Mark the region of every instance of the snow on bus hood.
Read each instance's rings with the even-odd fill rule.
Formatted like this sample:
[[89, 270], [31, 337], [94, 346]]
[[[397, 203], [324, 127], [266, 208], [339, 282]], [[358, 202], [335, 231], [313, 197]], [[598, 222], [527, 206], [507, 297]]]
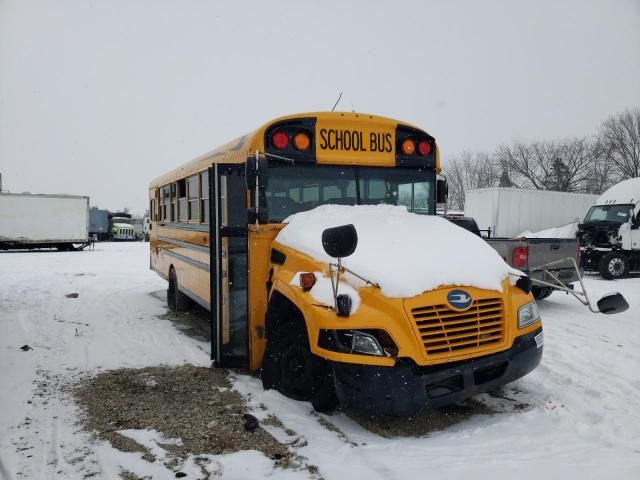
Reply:
[[[411, 297], [444, 285], [471, 286], [486, 289], [502, 291], [502, 281], [511, 273], [522, 275], [519, 271], [512, 268], [481, 238], [437, 216], [427, 216], [410, 213], [402, 206], [380, 205], [347, 206], [337, 205], [324, 205], [309, 211], [295, 214], [285, 219], [286, 225], [276, 238], [277, 242], [306, 254], [319, 261], [328, 263], [334, 260], [325, 253], [321, 241], [322, 232], [327, 228], [348, 224], [354, 224], [358, 235], [358, 245], [354, 253], [343, 260], [343, 265], [371, 281], [380, 285], [383, 295], [390, 297]], [[516, 278], [510, 277], [513, 284]]]

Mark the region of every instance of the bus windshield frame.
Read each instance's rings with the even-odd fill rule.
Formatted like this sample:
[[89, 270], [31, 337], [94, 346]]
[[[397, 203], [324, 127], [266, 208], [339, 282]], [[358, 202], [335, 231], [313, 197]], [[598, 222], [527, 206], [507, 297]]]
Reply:
[[348, 205], [368, 205], [385, 204], [406, 206], [409, 212], [427, 215], [435, 215], [435, 189], [436, 175], [433, 169], [421, 167], [383, 167], [348, 165], [286, 164], [269, 164], [268, 183], [265, 194], [270, 223], [280, 223], [290, 215], [309, 210], [321, 205], [331, 204]]

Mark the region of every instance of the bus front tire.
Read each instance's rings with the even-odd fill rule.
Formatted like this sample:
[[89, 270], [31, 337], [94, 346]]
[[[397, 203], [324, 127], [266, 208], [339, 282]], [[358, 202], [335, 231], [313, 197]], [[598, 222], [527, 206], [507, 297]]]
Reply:
[[178, 312], [188, 311], [191, 306], [191, 299], [179, 290], [177, 276], [174, 268], [172, 267], [169, 273], [169, 285], [167, 291], [167, 305], [170, 310]]
[[333, 374], [329, 365], [325, 360], [312, 354], [310, 350], [306, 331], [302, 328], [289, 324], [285, 324], [276, 330], [268, 340], [263, 362], [262, 376], [263, 388], [268, 389], [274, 388], [287, 397], [297, 400], [311, 401], [312, 405], [316, 411], [327, 411], [336, 407], [338, 402], [336, 397]]
[[628, 258], [620, 252], [613, 251], [606, 254], [600, 259], [598, 267], [600, 275], [607, 280], [621, 278], [627, 275], [630, 267]]

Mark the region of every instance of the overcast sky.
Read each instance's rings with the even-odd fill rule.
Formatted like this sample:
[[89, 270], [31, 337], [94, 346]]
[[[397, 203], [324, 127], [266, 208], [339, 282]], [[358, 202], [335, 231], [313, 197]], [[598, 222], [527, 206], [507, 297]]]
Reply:
[[419, 125], [437, 138], [446, 168], [446, 157], [464, 150], [493, 149], [500, 143], [516, 139], [555, 138], [590, 135], [607, 116], [630, 107], [640, 107], [640, 0], [506, 1], [272, 1], [0, 0], [0, 167], [4, 188], [16, 192], [84, 194], [91, 196], [91, 204], [110, 209], [129, 207], [140, 213], [146, 208], [148, 183], [158, 175], [277, 116], [290, 113], [330, 109], [341, 90], [345, 93], [337, 110], [352, 110], [389, 116]]

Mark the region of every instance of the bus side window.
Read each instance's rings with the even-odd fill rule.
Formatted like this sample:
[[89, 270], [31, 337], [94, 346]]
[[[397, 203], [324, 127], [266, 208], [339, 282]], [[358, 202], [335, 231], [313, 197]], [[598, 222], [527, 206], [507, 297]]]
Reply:
[[178, 205], [178, 222], [186, 222], [187, 218], [187, 203], [186, 180], [182, 179], [177, 181]]
[[209, 180], [208, 171], [200, 172], [200, 222], [205, 224], [209, 223]]
[[160, 219], [163, 223], [169, 220], [168, 212], [170, 201], [170, 187], [167, 185], [161, 188], [161, 203]]
[[170, 221], [173, 222], [177, 221], [177, 185], [175, 182], [170, 184], [171, 201], [170, 208]]
[[199, 217], [198, 212], [198, 197], [199, 193], [198, 188], [198, 175], [193, 175], [188, 177], [187, 181], [188, 193], [187, 191], [188, 199], [188, 221], [198, 221]]

